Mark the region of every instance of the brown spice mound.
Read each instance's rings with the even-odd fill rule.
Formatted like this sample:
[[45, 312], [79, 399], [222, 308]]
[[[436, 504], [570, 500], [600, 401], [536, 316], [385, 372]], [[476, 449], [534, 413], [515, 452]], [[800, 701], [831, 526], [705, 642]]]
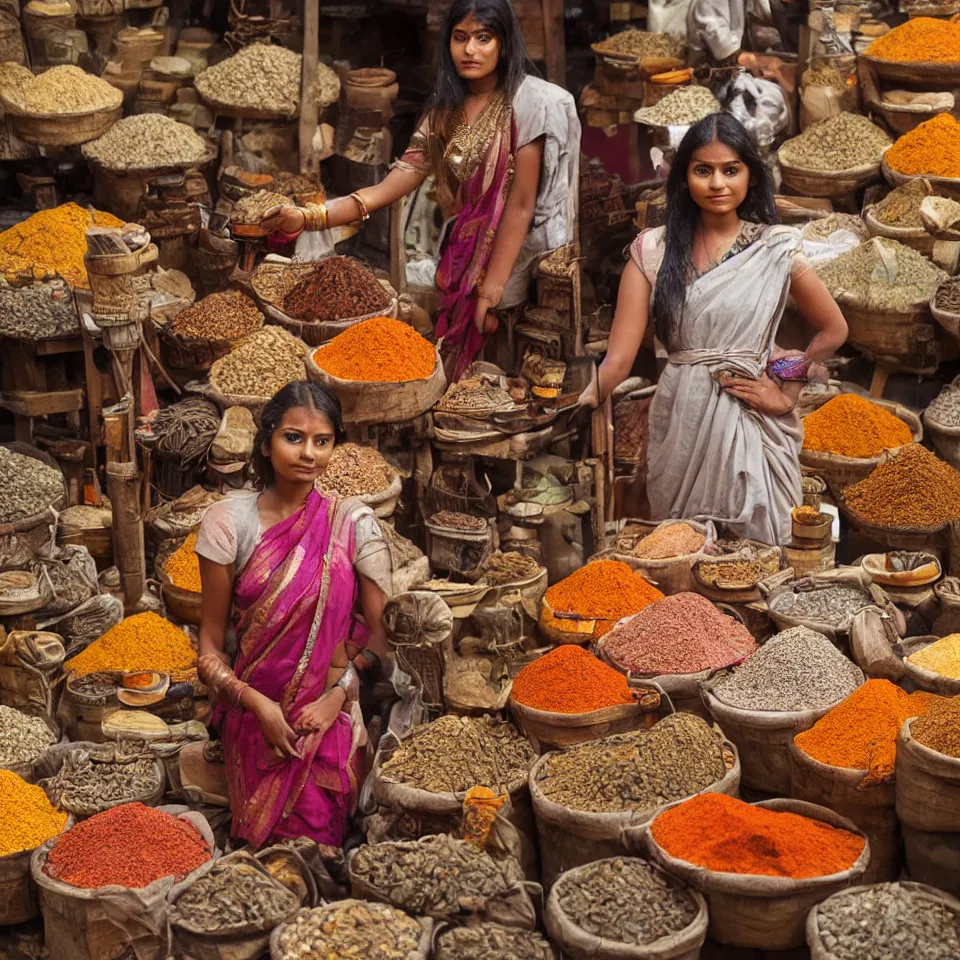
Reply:
[[317, 268], [288, 293], [284, 301], [284, 310], [290, 317], [317, 322], [331, 322], [369, 315], [385, 309], [390, 304], [390, 297], [370, 270], [357, 261], [347, 257], [335, 256], [321, 261]]

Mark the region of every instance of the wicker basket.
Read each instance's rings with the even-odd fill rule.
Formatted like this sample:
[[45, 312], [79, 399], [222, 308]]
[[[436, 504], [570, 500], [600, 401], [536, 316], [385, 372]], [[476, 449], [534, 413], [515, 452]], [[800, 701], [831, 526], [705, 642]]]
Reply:
[[885, 224], [876, 218], [874, 214], [875, 205], [871, 205], [863, 211], [863, 221], [872, 237], [882, 237], [897, 241], [928, 257], [932, 255], [936, 241], [923, 227], [898, 227]]
[[[930, 418], [924, 410], [923, 420], [929, 438], [939, 456], [956, 469], [960, 469], [960, 426], [954, 427], [940, 424]], [[956, 378], [951, 386], [960, 387], [960, 378]]]
[[948, 197], [960, 201], [960, 178], [952, 178], [938, 177], [925, 174], [919, 175], [909, 175], [898, 172], [889, 167], [885, 158], [881, 161], [881, 172], [888, 183], [895, 187], [921, 176], [930, 183], [937, 195]]
[[870, 111], [879, 115], [890, 129], [894, 131], [899, 136], [911, 131], [924, 122], [943, 112], [952, 112], [953, 108], [946, 106], [942, 108], [923, 104], [895, 104], [881, 100], [868, 102], [867, 106]]
[[173, 619], [199, 627], [201, 619], [202, 594], [177, 587], [172, 583], [164, 568], [168, 558], [185, 542], [186, 537], [168, 541], [159, 548], [155, 564], [155, 573], [160, 583], [167, 612]]
[[928, 303], [900, 313], [871, 310], [852, 305], [839, 298], [838, 303], [849, 327], [848, 342], [873, 362], [883, 364], [892, 370], [932, 376], [940, 362], [940, 346], [936, 337], [936, 326], [932, 321]]
[[71, 113], [29, 113], [20, 109], [7, 98], [0, 96], [0, 100], [7, 115], [13, 132], [25, 142], [42, 146], [57, 147], [76, 146], [101, 137], [121, 116], [123, 94], [115, 89], [116, 103], [110, 106]]
[[879, 160], [875, 163], [835, 173], [809, 170], [791, 164], [784, 159], [782, 147], [778, 154], [784, 184], [796, 193], [805, 196], [823, 198], [839, 198], [855, 192], [874, 180], [879, 179], [880, 171]]
[[936, 62], [898, 62], [882, 60], [864, 53], [860, 55], [860, 62], [871, 66], [881, 78], [917, 84], [923, 89], [947, 89], [960, 85], [960, 61]]

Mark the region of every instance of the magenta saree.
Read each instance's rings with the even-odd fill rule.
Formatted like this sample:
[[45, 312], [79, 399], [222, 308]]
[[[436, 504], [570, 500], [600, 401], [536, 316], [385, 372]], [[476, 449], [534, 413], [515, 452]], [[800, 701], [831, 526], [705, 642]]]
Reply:
[[[280, 705], [289, 724], [295, 728], [301, 711], [322, 696], [335, 647], [342, 642], [364, 645], [367, 632], [352, 616], [359, 588], [353, 565], [355, 527], [345, 500], [326, 499], [313, 490], [297, 513], [266, 531], [235, 582], [236, 630], [240, 649], [234, 669], [237, 677]], [[348, 714], [341, 712], [332, 728], [321, 737], [311, 733], [298, 741], [301, 758], [281, 758], [265, 739], [253, 712], [220, 704], [214, 718], [220, 720], [233, 816], [233, 835], [259, 848], [272, 839], [307, 836], [321, 843], [341, 846], [354, 808], [357, 788], [358, 739]]]

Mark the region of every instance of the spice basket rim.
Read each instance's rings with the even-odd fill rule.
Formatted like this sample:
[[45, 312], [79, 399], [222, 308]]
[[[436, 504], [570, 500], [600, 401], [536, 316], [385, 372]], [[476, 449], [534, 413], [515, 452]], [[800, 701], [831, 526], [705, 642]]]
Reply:
[[159, 174], [166, 171], [175, 172], [202, 168], [217, 159], [219, 149], [205, 140], [205, 151], [198, 160], [168, 164], [139, 166], [112, 167], [87, 154], [84, 149], [90, 144], [84, 144], [81, 149], [84, 159], [95, 172], [100, 171], [110, 175], [141, 174]]
[[918, 179], [927, 179], [934, 188], [938, 186], [955, 191], [960, 191], [960, 177], [943, 177], [927, 173], [911, 174], [906, 174], [891, 168], [887, 162], [885, 150], [880, 163], [880, 169], [887, 182], [894, 186], [899, 186], [911, 180]]
[[912, 72], [920, 75], [925, 79], [940, 79], [947, 80], [952, 77], [960, 75], [960, 66], [955, 62], [917, 61], [899, 61], [883, 59], [864, 52], [858, 55], [862, 61], [874, 67], [881, 76], [888, 77], [892, 79], [902, 79], [905, 73]]
[[[871, 237], [877, 236], [888, 239], [893, 239], [902, 242], [909, 241], [928, 240], [933, 243], [935, 238], [922, 227], [905, 227], [887, 224], [879, 220], [873, 213], [879, 204], [875, 203], [866, 207], [862, 214], [862, 218], [870, 233]], [[926, 179], [921, 176], [914, 179]]]
[[951, 756], [943, 753], [922, 743], [913, 736], [911, 727], [914, 720], [918, 719], [918, 717], [909, 717], [903, 723], [898, 734], [897, 742], [899, 747], [901, 742], [905, 743], [909, 742], [911, 748], [918, 749], [921, 754], [928, 753], [939, 762], [947, 761], [957, 765], [960, 770], [960, 758]]
[[0, 102], [5, 112], [19, 118], [51, 121], [64, 120], [73, 120], [96, 116], [102, 114], [106, 115], [121, 110], [123, 103], [123, 95], [121, 91], [111, 86], [111, 96], [115, 95], [115, 103], [92, 108], [65, 112], [55, 112], [33, 111], [21, 107], [4, 92], [0, 92]]

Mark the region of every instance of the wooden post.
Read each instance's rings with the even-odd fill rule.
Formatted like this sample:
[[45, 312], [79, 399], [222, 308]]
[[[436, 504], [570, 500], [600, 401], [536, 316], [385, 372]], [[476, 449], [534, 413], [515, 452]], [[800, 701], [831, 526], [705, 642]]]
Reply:
[[562, 87], [566, 86], [565, 38], [564, 33], [564, 0], [541, 0], [545, 43], [545, 61], [547, 80]]
[[302, 63], [302, 87], [299, 129], [299, 161], [301, 174], [317, 173], [318, 165], [313, 145], [313, 138], [317, 127], [318, 113], [315, 92], [315, 81], [318, 63], [319, 31], [319, 0], [304, 0], [303, 46]]

